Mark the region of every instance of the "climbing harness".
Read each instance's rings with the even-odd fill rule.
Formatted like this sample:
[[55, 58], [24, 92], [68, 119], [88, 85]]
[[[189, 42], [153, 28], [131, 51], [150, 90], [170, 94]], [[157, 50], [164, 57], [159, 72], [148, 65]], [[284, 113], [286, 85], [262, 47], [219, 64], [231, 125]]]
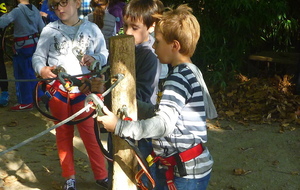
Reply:
[[[77, 78], [66, 73], [63, 67], [57, 67], [54, 72], [57, 76], [58, 76], [56, 81], [51, 85], [45, 84], [47, 83], [43, 80], [38, 82], [35, 88], [34, 95], [34, 102], [33, 100], [34, 105], [40, 113], [51, 120], [60, 122], [61, 121], [50, 114], [49, 114], [42, 109], [41, 108], [39, 102], [38, 92], [40, 88], [46, 93], [41, 97], [42, 102], [46, 103], [46, 108], [49, 100], [54, 96], [61, 97], [61, 94], [64, 94], [66, 98], [68, 95], [68, 93], [58, 88], [58, 87], [61, 83], [63, 85], [65, 89], [70, 90], [75, 86], [81, 86], [82, 84], [81, 80]], [[73, 120], [66, 123], [66, 124], [70, 125], [74, 125], [79, 123], [91, 117], [95, 113], [91, 113], [91, 114], [83, 118], [77, 120]], [[92, 74], [101, 75], [106, 72], [109, 68], [109, 66], [106, 66], [100, 71]], [[85, 95], [82, 95], [81, 99], [86, 98]], [[48, 88], [47, 90], [45, 89]]]
[[180, 176], [182, 177], [187, 175], [187, 173], [185, 169], [184, 162], [186, 162], [193, 159], [202, 154], [203, 150], [204, 150], [202, 145], [201, 143], [191, 148], [179, 153], [177, 153], [173, 155], [168, 157], [164, 157], [156, 156], [154, 152], [153, 152], [145, 159], [151, 164], [152, 164], [159, 161], [160, 164], [167, 167], [167, 170], [165, 174], [166, 178], [167, 185], [169, 190], [175, 190], [177, 189], [174, 183], [174, 166], [177, 166], [178, 171]]
[[[1, 156], [11, 151], [21, 147], [38, 138], [46, 134], [52, 130], [57, 128], [61, 126], [62, 125], [67, 124], [73, 121], [74, 121], [75, 118], [86, 111], [89, 111], [91, 107], [92, 108], [96, 106], [93, 105], [93, 101], [89, 101], [92, 99], [88, 98], [92, 96], [92, 93], [87, 99], [84, 107], [80, 110], [71, 116], [51, 127], [32, 137], [27, 139], [20, 143], [1, 152], [0, 151], [0, 156]], [[106, 89], [105, 95], [107, 95], [124, 77], [125, 76], [120, 74], [117, 76], [121, 76], [119, 80], [116, 81], [112, 87], [107, 90]], [[90, 117], [95, 114], [93, 112]], [[104, 97], [103, 94], [102, 97]], [[54, 117], [53, 119], [55, 119]]]

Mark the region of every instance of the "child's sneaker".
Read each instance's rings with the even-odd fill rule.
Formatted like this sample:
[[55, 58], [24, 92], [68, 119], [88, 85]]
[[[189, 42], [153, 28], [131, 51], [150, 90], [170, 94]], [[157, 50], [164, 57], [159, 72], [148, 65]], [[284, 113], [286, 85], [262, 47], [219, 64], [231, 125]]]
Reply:
[[65, 190], [76, 190], [76, 184], [75, 179], [69, 179], [65, 182], [64, 189]]
[[8, 105], [9, 99], [9, 95], [7, 91], [3, 91], [1, 94], [0, 101], [0, 106], [3, 106], [4, 107]]
[[96, 180], [96, 184], [106, 189], [108, 189], [108, 178], [106, 178], [102, 180]]
[[31, 104], [17, 104], [9, 109], [11, 109], [11, 111], [22, 111], [31, 110], [33, 107], [33, 103], [29, 103]]

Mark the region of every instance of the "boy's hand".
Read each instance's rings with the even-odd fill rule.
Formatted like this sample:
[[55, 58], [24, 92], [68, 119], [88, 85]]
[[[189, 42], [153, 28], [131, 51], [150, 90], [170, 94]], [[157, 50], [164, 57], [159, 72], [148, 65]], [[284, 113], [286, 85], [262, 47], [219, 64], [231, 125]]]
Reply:
[[101, 94], [106, 90], [104, 80], [104, 76], [100, 77], [102, 78], [96, 77], [98, 78], [93, 78], [90, 80], [87, 78], [82, 78], [81, 81], [82, 85], [79, 88], [80, 92], [87, 94], [91, 92], [94, 93], [101, 93]]
[[95, 60], [95, 58], [89, 55], [84, 55], [81, 60], [80, 64], [83, 66], [88, 66], [89, 67]]
[[58, 76], [51, 71], [53, 70], [57, 67], [55, 66], [50, 66], [52, 67], [48, 66], [46, 66], [42, 68], [40, 72], [40, 75], [43, 79], [48, 78], [55, 78]]
[[48, 14], [44, 12], [40, 11], [40, 15], [43, 17], [46, 17], [47, 19]]
[[105, 85], [105, 78], [103, 74], [101, 77], [102, 78], [97, 77], [92, 79], [91, 82], [91, 92], [96, 93], [101, 93], [101, 94], [106, 90]]
[[98, 122], [102, 123], [105, 129], [109, 132], [114, 132], [115, 130], [116, 125], [118, 120], [118, 117], [116, 115], [109, 111], [107, 107], [105, 105], [103, 108], [103, 113], [107, 115], [102, 116], [98, 116], [97, 118]]
[[91, 81], [87, 78], [83, 77], [81, 80], [82, 85], [79, 87], [80, 92], [86, 94], [92, 92], [90, 91]]

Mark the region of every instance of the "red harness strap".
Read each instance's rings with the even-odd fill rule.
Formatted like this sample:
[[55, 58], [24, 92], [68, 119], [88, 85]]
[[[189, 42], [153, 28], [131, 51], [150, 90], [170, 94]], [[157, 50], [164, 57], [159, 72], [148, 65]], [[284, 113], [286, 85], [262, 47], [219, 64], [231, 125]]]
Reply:
[[[174, 166], [178, 164], [177, 163], [175, 157], [176, 156], [171, 156], [166, 158], [160, 157], [158, 157], [161, 164], [168, 167], [168, 168], [165, 175], [166, 175], [167, 184], [169, 189], [170, 190], [176, 190], [176, 188], [174, 184]], [[202, 154], [203, 150], [203, 148], [202, 144], [199, 144], [183, 152], [179, 153], [179, 157], [181, 162], [185, 162], [190, 160]]]
[[[53, 84], [52, 85], [48, 84], [47, 85], [47, 91], [51, 94], [49, 95], [54, 96], [54, 95], [58, 90], [64, 97], [68, 97], [69, 95], [68, 91], [70, 91], [72, 90], [72, 87], [71, 82], [68, 81], [67, 80], [65, 85], [62, 84], [60, 80], [55, 80]], [[63, 86], [67, 91], [68, 92], [66, 92], [62, 90], [61, 91], [59, 87], [60, 85], [64, 85]], [[88, 74], [87, 76], [85, 76], [83, 77], [89, 78]], [[102, 97], [102, 98], [100, 96], [101, 100], [105, 99]], [[79, 79], [81, 79], [80, 77]]]
[[53, 97], [54, 95], [57, 91], [58, 89], [59, 91], [59, 87], [61, 84], [59, 80], [55, 80], [53, 84], [51, 85], [47, 84], [47, 90]]
[[37, 38], [39, 34], [37, 33], [27, 36], [23, 37], [18, 37], [14, 38], [15, 43], [16, 42], [23, 41], [36, 38], [36, 36]]

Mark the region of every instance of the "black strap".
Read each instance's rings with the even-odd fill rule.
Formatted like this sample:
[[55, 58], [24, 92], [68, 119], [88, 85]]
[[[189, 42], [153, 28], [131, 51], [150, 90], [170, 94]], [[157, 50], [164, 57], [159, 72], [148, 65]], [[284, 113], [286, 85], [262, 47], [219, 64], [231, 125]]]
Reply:
[[134, 151], [137, 156], [139, 157], [142, 162], [142, 163], [145, 167], [148, 172], [151, 173], [149, 172], [150, 170], [149, 165], [145, 158], [139, 149], [135, 144], [133, 139], [127, 138], [123, 138], [130, 146]]
[[[100, 133], [101, 135], [101, 130], [102, 128], [96, 118], [94, 120], [94, 129], [97, 141], [99, 145], [100, 149], [104, 155], [107, 160], [112, 162], [113, 161], [112, 148], [113, 147], [109, 148], [111, 146], [108, 146], [108, 150], [105, 149], [101, 140]], [[110, 132], [109, 135], [111, 135]]]
[[178, 171], [181, 177], [186, 176], [187, 174], [187, 173], [184, 162], [182, 162], [180, 157], [179, 154], [180, 153], [177, 153], [173, 155], [177, 164], [176, 163], [178, 170]]

